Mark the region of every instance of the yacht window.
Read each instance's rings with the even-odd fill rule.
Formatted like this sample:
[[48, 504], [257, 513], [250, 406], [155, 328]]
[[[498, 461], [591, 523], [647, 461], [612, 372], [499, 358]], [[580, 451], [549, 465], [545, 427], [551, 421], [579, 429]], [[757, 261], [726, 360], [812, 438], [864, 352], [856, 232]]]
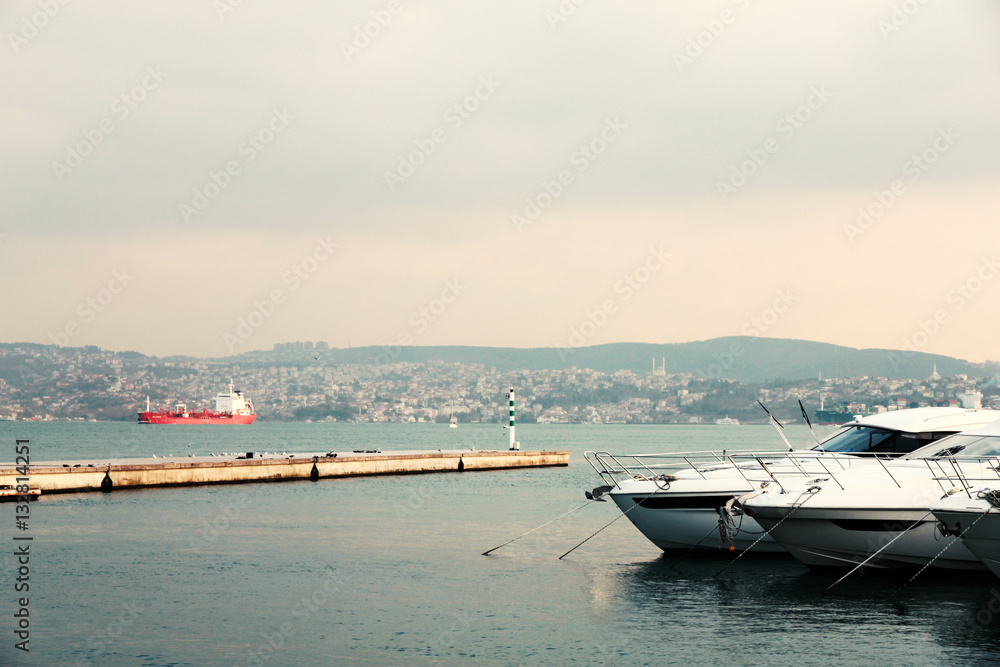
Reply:
[[901, 433], [894, 439], [895, 449], [889, 450], [877, 449], [872, 451], [893, 451], [899, 453], [908, 453], [949, 436], [954, 434], [949, 432], [924, 432], [922, 433]]
[[956, 434], [908, 454], [903, 458], [926, 458], [960, 456], [964, 457], [989, 456], [1000, 456], [1000, 436], [983, 436]]
[[836, 434], [813, 449], [832, 452], [896, 451], [894, 449], [877, 449], [881, 447], [893, 447], [891, 443], [886, 441], [892, 439], [896, 432], [864, 426], [854, 426], [846, 429]]

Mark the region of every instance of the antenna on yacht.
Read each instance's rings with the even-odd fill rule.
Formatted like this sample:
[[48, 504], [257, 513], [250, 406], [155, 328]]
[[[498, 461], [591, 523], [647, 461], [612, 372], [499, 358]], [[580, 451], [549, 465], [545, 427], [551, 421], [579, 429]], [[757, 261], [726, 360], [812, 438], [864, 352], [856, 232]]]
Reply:
[[800, 407], [801, 413], [813, 437], [818, 445], [820, 444], [820, 440], [813, 429], [811, 422], [805, 409], [800, 398], [798, 401]]
[[794, 451], [783, 432], [783, 426], [763, 404], [759, 399], [758, 403], [767, 414], [771, 423], [775, 428], [781, 438], [789, 449], [789, 451]]

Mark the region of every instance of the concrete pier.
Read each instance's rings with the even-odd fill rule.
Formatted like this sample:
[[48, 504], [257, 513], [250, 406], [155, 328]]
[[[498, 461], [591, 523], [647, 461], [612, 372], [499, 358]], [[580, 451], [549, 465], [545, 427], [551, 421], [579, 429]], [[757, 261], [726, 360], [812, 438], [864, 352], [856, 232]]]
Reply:
[[[271, 455], [262, 458], [210, 457], [186, 457], [151, 459], [120, 459], [108, 461], [74, 461], [33, 463], [30, 467], [29, 488], [41, 490], [42, 494], [99, 491], [112, 491], [120, 489], [303, 480], [358, 476], [454, 472], [568, 465], [569, 451], [536, 452], [528, 451], [405, 451], [378, 453], [358, 453]], [[16, 485], [19, 475], [13, 463], [0, 463], [0, 488]]]

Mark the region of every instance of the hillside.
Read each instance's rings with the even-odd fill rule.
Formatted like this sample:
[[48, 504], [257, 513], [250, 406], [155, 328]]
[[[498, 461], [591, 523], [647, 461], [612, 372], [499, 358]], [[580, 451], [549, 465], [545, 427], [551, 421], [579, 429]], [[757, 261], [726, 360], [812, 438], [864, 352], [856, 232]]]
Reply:
[[569, 349], [549, 348], [511, 348], [460, 346], [363, 347], [295, 352], [252, 352], [227, 359], [253, 363], [269, 363], [298, 360], [320, 360], [326, 363], [353, 363], [379, 365], [395, 362], [425, 362], [433, 360], [483, 365], [501, 370], [538, 370], [576, 367], [608, 372], [626, 369], [638, 372], [650, 371], [655, 357], [658, 370], [664, 364], [667, 373], [691, 373], [704, 377], [733, 379], [743, 382], [763, 382], [781, 379], [792, 380], [818, 377], [883, 376], [889, 378], [927, 378], [936, 364], [940, 375], [991, 375], [999, 370], [991, 365], [977, 364], [943, 355], [876, 349], [859, 349], [810, 341], [737, 336], [676, 344], [617, 343]]

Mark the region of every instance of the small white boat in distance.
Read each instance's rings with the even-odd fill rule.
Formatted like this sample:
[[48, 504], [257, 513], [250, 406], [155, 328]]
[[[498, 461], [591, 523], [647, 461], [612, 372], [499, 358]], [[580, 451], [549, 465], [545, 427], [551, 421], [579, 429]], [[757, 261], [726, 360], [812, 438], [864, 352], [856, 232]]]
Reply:
[[458, 426], [458, 422], [457, 417], [453, 416], [452, 416], [450, 420], [449, 428], [457, 428]]
[[715, 420], [715, 425], [740, 425], [739, 420], [734, 418], [729, 418], [727, 414], [725, 418], [720, 418]]

